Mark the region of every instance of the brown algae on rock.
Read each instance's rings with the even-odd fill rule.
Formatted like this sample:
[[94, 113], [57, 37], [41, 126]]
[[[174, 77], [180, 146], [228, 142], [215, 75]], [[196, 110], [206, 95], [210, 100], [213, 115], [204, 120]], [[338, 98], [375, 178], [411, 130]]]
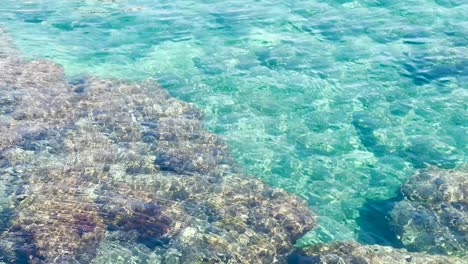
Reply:
[[86, 78], [66, 81], [62, 68], [47, 60], [24, 61], [16, 57], [2, 54], [0, 60], [0, 174], [16, 192], [5, 192], [1, 210], [10, 212], [0, 236], [0, 260], [9, 262], [50, 263], [89, 263], [106, 253], [100, 252], [102, 241], [114, 241], [136, 245], [149, 254], [155, 254], [161, 263], [281, 263], [292, 250], [294, 242], [314, 226], [314, 218], [304, 202], [283, 191], [271, 188], [260, 181], [240, 173], [227, 153], [227, 147], [217, 136], [204, 130], [201, 124], [200, 113], [189, 104], [174, 99], [163, 89], [149, 81], [131, 85], [123, 81]]

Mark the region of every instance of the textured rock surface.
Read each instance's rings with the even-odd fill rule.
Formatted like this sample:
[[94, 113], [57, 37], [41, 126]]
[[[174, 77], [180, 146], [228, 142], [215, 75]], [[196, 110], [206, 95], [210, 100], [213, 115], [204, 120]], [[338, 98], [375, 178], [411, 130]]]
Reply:
[[288, 260], [288, 264], [402, 264], [406, 263], [419, 264], [463, 264], [467, 262], [462, 259], [453, 257], [410, 252], [405, 250], [382, 246], [372, 245], [361, 245], [357, 243], [349, 242], [350, 243], [343, 242], [324, 245], [319, 245], [315, 247], [308, 248], [305, 252], [296, 253], [290, 256]]
[[0, 261], [23, 263], [89, 263], [98, 256], [106, 260], [104, 241], [134, 245], [154, 256], [162, 263], [282, 263], [290, 252], [294, 241], [314, 226], [314, 219], [304, 202], [280, 190], [272, 189], [258, 180], [243, 175], [235, 169], [225, 146], [217, 136], [203, 130], [200, 121], [200, 113], [190, 105], [170, 97], [167, 92], [151, 82], [130, 84], [116, 80], [102, 80], [89, 78], [67, 81], [61, 68], [46, 60], [26, 62], [3, 53], [0, 57], [0, 177], [8, 188], [3, 189], [1, 208]]
[[468, 174], [464, 168], [457, 171], [453, 170], [436, 170], [421, 172], [414, 175], [402, 186], [402, 191], [404, 198], [401, 202], [397, 203], [391, 213], [392, 224], [404, 245], [411, 251], [416, 251], [452, 255], [466, 255], [468, 248]]

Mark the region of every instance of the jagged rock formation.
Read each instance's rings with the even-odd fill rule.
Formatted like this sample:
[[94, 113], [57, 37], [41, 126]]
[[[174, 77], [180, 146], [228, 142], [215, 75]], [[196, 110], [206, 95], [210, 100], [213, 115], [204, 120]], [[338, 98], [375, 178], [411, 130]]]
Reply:
[[0, 53], [0, 177], [15, 191], [4, 192], [1, 206], [3, 223], [0, 227], [0, 261], [19, 263], [91, 263], [98, 253], [99, 245], [104, 239], [137, 243], [158, 254], [161, 263], [282, 263], [291, 251], [293, 242], [314, 226], [314, 219], [304, 202], [283, 191], [274, 189], [237, 171], [227, 152], [227, 148], [219, 138], [203, 129], [200, 120], [201, 114], [189, 104], [173, 99], [167, 92], [151, 82], [131, 84], [116, 80], [102, 80], [94, 78], [77, 79], [67, 82], [62, 69], [49, 61], [41, 60], [28, 62]]
[[462, 168], [458, 170], [439, 170], [435, 169], [427, 171], [420, 172], [411, 177], [401, 188], [404, 198], [401, 202], [397, 203], [391, 213], [392, 220], [392, 224], [404, 245], [411, 251], [416, 251], [440, 254], [453, 255], [466, 255], [468, 248], [468, 173]]
[[290, 256], [288, 262], [290, 264], [402, 264], [406, 263], [413, 264], [463, 264], [467, 262], [460, 258], [411, 252], [401, 249], [397, 249], [390, 247], [374, 245], [363, 245], [353, 242], [337, 242], [331, 244], [314, 246], [302, 252], [298, 252]]

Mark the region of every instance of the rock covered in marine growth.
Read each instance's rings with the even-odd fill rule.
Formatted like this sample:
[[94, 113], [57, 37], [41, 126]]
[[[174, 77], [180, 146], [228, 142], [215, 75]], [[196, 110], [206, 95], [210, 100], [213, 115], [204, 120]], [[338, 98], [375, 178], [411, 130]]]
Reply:
[[466, 255], [468, 248], [468, 173], [464, 170], [435, 170], [420, 172], [412, 176], [401, 188], [404, 198], [401, 202], [397, 203], [391, 213], [392, 224], [395, 229], [397, 234], [407, 249], [414, 251], [451, 255]]
[[291, 255], [288, 260], [288, 264], [406, 264], [462, 264], [466, 263], [463, 259], [452, 257], [419, 253], [409, 252], [403, 249], [396, 249], [388, 246], [370, 245], [363, 245], [353, 242], [334, 242], [336, 243], [318, 245], [307, 249], [305, 251], [297, 252]]
[[167, 92], [151, 82], [131, 84], [116, 80], [102, 80], [94, 78], [77, 79], [67, 82], [62, 69], [49, 61], [41, 60], [26, 62], [16, 57], [0, 56], [0, 172], [2, 179], [9, 179], [9, 187], [16, 190], [5, 194], [7, 198], [2, 205], [5, 225], [0, 231], [0, 261], [19, 263], [90, 263], [100, 253], [102, 240], [133, 244], [157, 255], [161, 263], [281, 263], [292, 250], [293, 242], [314, 226], [314, 219], [304, 202], [283, 191], [274, 189], [255, 179], [238, 172], [227, 152], [227, 148], [217, 136], [204, 130], [201, 124], [200, 113], [189, 104], [173, 99]]

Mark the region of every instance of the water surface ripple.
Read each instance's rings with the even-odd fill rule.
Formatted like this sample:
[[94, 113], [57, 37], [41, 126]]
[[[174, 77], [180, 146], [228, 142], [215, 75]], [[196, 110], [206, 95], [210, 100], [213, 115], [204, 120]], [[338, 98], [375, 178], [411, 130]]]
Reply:
[[349, 1], [343, 0], [309, 1], [249, 0], [180, 0], [76, 1], [2, 0], [0, 7], [0, 24], [7, 29], [23, 52], [32, 57], [47, 57], [63, 65], [68, 76], [87, 74], [136, 80], [154, 78], [174, 96], [194, 103], [205, 112], [205, 126], [226, 139], [234, 155], [247, 171], [274, 186], [283, 188], [304, 198], [321, 217], [321, 226], [303, 239], [302, 243], [346, 239], [355, 239], [391, 244], [391, 235], [372, 223], [366, 212], [380, 212], [388, 210], [388, 201], [398, 196], [399, 187], [415, 170], [429, 166], [452, 168], [466, 162], [467, 143], [468, 59], [468, 3], [462, 0], [412, 0], [404, 1], [370, 0]]

